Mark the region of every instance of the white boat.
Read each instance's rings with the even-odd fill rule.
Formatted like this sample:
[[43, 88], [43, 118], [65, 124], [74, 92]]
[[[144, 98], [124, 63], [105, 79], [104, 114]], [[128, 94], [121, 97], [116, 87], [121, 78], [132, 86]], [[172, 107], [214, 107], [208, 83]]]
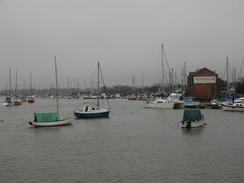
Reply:
[[142, 101], [146, 101], [147, 99], [147, 95], [145, 94], [138, 94], [137, 99], [138, 100]]
[[55, 70], [56, 88], [56, 107], [57, 111], [56, 112], [40, 113], [34, 113], [34, 121], [30, 121], [29, 124], [35, 127], [47, 127], [58, 126], [69, 125], [73, 122], [69, 119], [71, 118], [60, 118], [59, 113], [59, 109], [58, 92], [57, 74], [56, 55], [55, 57]]
[[23, 102], [19, 99], [18, 98], [14, 99], [14, 100], [13, 104], [16, 105], [21, 105], [22, 103]]
[[[77, 119], [88, 118], [105, 118], [109, 117], [110, 109], [110, 105], [108, 100], [106, 97], [109, 108], [104, 108], [100, 107], [100, 101], [99, 103], [100, 97], [98, 95], [94, 97], [97, 99], [97, 103], [94, 107], [94, 105], [87, 105], [83, 107], [83, 110], [80, 110], [78, 109], [74, 111], [74, 114]], [[98, 70], [97, 75], [98, 73], [97, 91], [99, 91], [99, 78], [101, 70], [100, 64], [98, 61]], [[102, 76], [103, 83], [105, 88], [106, 88], [104, 82], [103, 77]]]
[[162, 108], [169, 109], [173, 109], [175, 102], [172, 100], [168, 98], [164, 99], [160, 98], [158, 98], [153, 101], [146, 103], [144, 107], [147, 108]]
[[16, 72], [16, 80], [15, 93], [15, 97], [13, 101], [13, 103], [15, 106], [22, 105], [22, 102], [18, 96], [18, 93], [17, 95], [18, 87], [17, 89], [18, 85], [17, 73], [17, 69]]
[[148, 102], [145, 104], [145, 108], [159, 108], [176, 109], [183, 109], [185, 104], [184, 105], [184, 101], [181, 100], [182, 95], [180, 94], [175, 93], [171, 93], [167, 98], [157, 98], [153, 101]]
[[182, 123], [182, 128], [194, 128], [201, 127], [205, 125], [205, 120], [204, 119], [199, 121], [195, 121], [189, 122], [191, 123], [185, 122], [183, 125]]
[[185, 107], [185, 103], [184, 103], [182, 94], [176, 93], [171, 93], [168, 98], [169, 98], [174, 101], [174, 107], [172, 108], [177, 109], [183, 109]]
[[[160, 98], [156, 98], [152, 101], [148, 101], [145, 105], [144, 107], [147, 108], [154, 108], [169, 109], [173, 109], [175, 104], [175, 100], [169, 96], [170, 97], [165, 98], [159, 97]], [[164, 51], [163, 44], [161, 45], [162, 47], [162, 89], [161, 93], [164, 94], [164, 68], [163, 55]]]
[[205, 121], [204, 116], [199, 109], [185, 109], [184, 111], [183, 120], [181, 121], [182, 125], [182, 128], [195, 128], [204, 126], [207, 123], [203, 122]]
[[4, 106], [8, 106], [6, 107], [11, 106], [12, 106], [13, 102], [12, 101], [12, 97], [10, 96], [12, 96], [11, 81], [11, 68], [9, 68], [9, 96], [7, 96], [6, 95], [5, 100], [2, 105]]
[[32, 83], [32, 75], [30, 72], [30, 96], [27, 97], [27, 103], [35, 103], [35, 95], [31, 95], [33, 94]]
[[238, 98], [238, 99], [233, 102], [235, 103], [231, 102], [224, 102], [221, 104], [224, 111], [231, 111], [244, 112], [244, 98], [242, 97], [243, 98]]
[[211, 102], [207, 104], [207, 107], [213, 109], [220, 109], [221, 108], [221, 104], [215, 99], [214, 99], [210, 101]]
[[11, 96], [6, 96], [5, 100], [2, 105], [8, 107], [8, 106], [12, 106], [13, 105], [12, 101]]

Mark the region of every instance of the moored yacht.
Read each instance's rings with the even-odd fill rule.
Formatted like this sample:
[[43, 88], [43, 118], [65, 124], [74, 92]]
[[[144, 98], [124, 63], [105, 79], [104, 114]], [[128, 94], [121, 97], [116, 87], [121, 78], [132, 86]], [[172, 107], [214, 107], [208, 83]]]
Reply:
[[145, 104], [145, 108], [160, 108], [173, 109], [175, 103], [172, 99], [168, 98], [165, 99], [161, 98], [157, 98], [153, 101], [148, 102]]
[[242, 97], [240, 98], [239, 98], [233, 102], [224, 102], [221, 104], [224, 111], [233, 111], [244, 112], [244, 98]]

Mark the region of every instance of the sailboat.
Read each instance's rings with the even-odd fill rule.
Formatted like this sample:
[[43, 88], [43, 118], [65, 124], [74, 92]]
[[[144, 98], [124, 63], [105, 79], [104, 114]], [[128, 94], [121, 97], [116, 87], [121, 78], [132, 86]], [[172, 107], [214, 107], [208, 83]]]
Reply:
[[[83, 108], [83, 110], [75, 110], [74, 113], [75, 117], [79, 119], [82, 118], [104, 118], [109, 117], [110, 109], [110, 105], [108, 99], [107, 100], [109, 106], [108, 110], [107, 108], [101, 108], [100, 105], [99, 99], [101, 98], [97, 95], [97, 103], [96, 105], [85, 105]], [[105, 85], [104, 83], [103, 76], [101, 70], [100, 64], [98, 61], [98, 73], [97, 90], [97, 94], [98, 94], [99, 89], [100, 71], [102, 76], [103, 84]], [[106, 88], [104, 85], [105, 89], [107, 89]]]
[[34, 103], [35, 102], [35, 98], [33, 94], [32, 96], [32, 75], [30, 72], [30, 96], [27, 97], [27, 102], [30, 103]]
[[9, 68], [9, 80], [10, 84], [9, 89], [9, 96], [7, 96], [6, 95], [5, 100], [2, 105], [5, 106], [12, 106], [13, 102], [12, 104], [12, 100], [11, 96], [12, 98], [11, 85], [11, 68]]
[[71, 122], [70, 118], [60, 118], [59, 113], [58, 88], [57, 76], [57, 72], [56, 55], [55, 57], [55, 71], [56, 89], [56, 107], [57, 111], [56, 112], [42, 113], [34, 113], [34, 121], [30, 121], [29, 124], [35, 127], [46, 127], [57, 126], [70, 125], [71, 123]]
[[17, 91], [18, 84], [17, 79], [17, 69], [16, 71], [16, 80], [15, 93], [15, 98], [13, 102], [14, 105], [21, 105], [22, 103], [22, 101], [18, 98]]
[[[175, 102], [175, 100], [174, 99], [170, 97], [166, 98], [161, 98], [162, 97], [158, 98], [155, 98], [155, 100], [147, 102], [144, 107], [147, 108], [152, 108], [173, 109]], [[164, 50], [163, 52], [164, 48], [163, 50], [163, 43], [162, 46], [162, 82], [163, 94], [164, 92], [164, 69], [163, 56]]]

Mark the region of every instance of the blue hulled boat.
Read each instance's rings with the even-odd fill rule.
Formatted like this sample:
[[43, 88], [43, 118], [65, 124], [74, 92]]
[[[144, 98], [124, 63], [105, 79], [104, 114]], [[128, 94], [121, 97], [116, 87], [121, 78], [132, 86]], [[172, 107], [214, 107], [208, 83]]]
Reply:
[[[100, 105], [99, 98], [100, 98], [97, 94], [96, 100], [97, 98], [97, 102], [96, 106], [92, 105], [89, 106], [87, 105], [83, 107], [83, 110], [75, 110], [74, 113], [75, 117], [79, 119], [82, 118], [105, 118], [109, 117], [110, 107], [110, 105], [108, 99], [106, 98], [108, 103], [109, 109], [105, 108], [101, 108]], [[99, 91], [99, 74], [101, 71], [100, 63], [98, 61], [98, 74], [97, 91]], [[105, 90], [106, 92], [106, 88], [104, 83], [103, 76], [102, 78]]]
[[105, 118], [109, 116], [109, 112], [110, 112], [108, 109], [104, 108], [96, 107], [88, 106], [84, 106], [83, 111], [77, 110], [74, 111], [74, 114], [76, 118]]

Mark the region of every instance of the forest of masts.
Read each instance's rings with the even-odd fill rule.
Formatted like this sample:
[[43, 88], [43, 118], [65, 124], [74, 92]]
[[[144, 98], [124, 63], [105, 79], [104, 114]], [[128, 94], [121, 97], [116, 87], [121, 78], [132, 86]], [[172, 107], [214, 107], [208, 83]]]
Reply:
[[[165, 92], [163, 93], [168, 94], [174, 92], [184, 93], [186, 91], [187, 79], [186, 62], [181, 69], [181, 73], [177, 72], [177, 69], [171, 68], [167, 64], [167, 67], [162, 68], [162, 77], [160, 81], [155, 83], [150, 86], [144, 86], [144, 76], [142, 72], [137, 80], [135, 75], [132, 75], [132, 80], [131, 85], [118, 85], [106, 87], [109, 95], [119, 94], [122, 96], [126, 96], [132, 94], [147, 94]], [[18, 73], [15, 69], [15, 80], [16, 81], [12, 82], [12, 78], [11, 67], [9, 70], [9, 84], [5, 89], [1, 91], [1, 95], [26, 96], [30, 95], [34, 95], [43, 97], [47, 97], [55, 94], [55, 81], [47, 82], [36, 82], [32, 80], [32, 73], [29, 74], [29, 82], [23, 81], [21, 88], [18, 81]], [[66, 82], [61, 81], [58, 86], [59, 94], [63, 96], [72, 96], [86, 94], [97, 94], [98, 91], [96, 87], [97, 82], [91, 79], [88, 83], [85, 79], [82, 83], [80, 79], [67, 79]], [[244, 60], [243, 59], [239, 68], [238, 73], [236, 68], [230, 66], [229, 61], [227, 56], [226, 58], [226, 65], [224, 73], [220, 73], [219, 76], [226, 84], [226, 90], [234, 89], [238, 93], [244, 93], [244, 79], [241, 77], [242, 67]], [[104, 91], [102, 88], [99, 91], [100, 95]]]

